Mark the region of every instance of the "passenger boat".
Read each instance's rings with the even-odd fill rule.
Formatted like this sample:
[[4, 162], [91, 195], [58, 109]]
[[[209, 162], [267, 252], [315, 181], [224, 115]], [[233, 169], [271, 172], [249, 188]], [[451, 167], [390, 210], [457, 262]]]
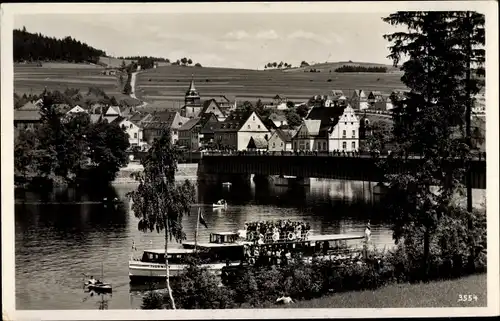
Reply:
[[[203, 263], [200, 265], [216, 275], [220, 275], [224, 266], [233, 266], [239, 264], [243, 257], [242, 247], [238, 247], [232, 246], [224, 241], [229, 233], [212, 233], [209, 238], [215, 242], [194, 244], [196, 242], [185, 242], [182, 249], [168, 249], [169, 277], [177, 277], [183, 273], [188, 264], [189, 259], [196, 255]], [[144, 250], [142, 258], [129, 260], [129, 274], [130, 282], [139, 282], [163, 279], [166, 279], [165, 254], [164, 249], [154, 249], [152, 250]]]

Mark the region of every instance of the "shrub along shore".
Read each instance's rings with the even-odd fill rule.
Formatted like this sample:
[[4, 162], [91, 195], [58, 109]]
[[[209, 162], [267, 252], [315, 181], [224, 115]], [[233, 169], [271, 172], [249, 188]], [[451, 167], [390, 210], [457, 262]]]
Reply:
[[[475, 211], [476, 255], [472, 261], [467, 258], [470, 252], [465, 243], [466, 239], [456, 240], [454, 235], [444, 235], [434, 237], [431, 243], [431, 253], [427, 266], [422, 265], [422, 245], [416, 242], [412, 245], [398, 244], [394, 250], [382, 252], [374, 248], [369, 248], [366, 259], [362, 262], [340, 265], [334, 261], [324, 261], [313, 259], [311, 263], [304, 263], [300, 260], [285, 265], [256, 267], [252, 266], [243, 266], [232, 278], [221, 281], [200, 265], [200, 261], [190, 262], [183, 275], [172, 281], [174, 296], [179, 309], [217, 309], [251, 307], [270, 307], [280, 296], [290, 296], [295, 302], [300, 301], [300, 306], [307, 307], [310, 299], [311, 304], [326, 304], [332, 300], [339, 303], [344, 299], [328, 299], [332, 294], [349, 293], [356, 291], [374, 291], [381, 288], [380, 293], [403, 287], [413, 288], [417, 294], [423, 290], [409, 284], [456, 279], [486, 272], [486, 233], [485, 212]], [[168, 298], [160, 291], [149, 291], [143, 299], [142, 309], [159, 309], [168, 307]], [[439, 289], [444, 286], [450, 289], [449, 283], [436, 283], [427, 287]], [[445, 245], [441, 242], [445, 236], [449, 242]], [[412, 301], [407, 301], [407, 307], [412, 307]], [[375, 304], [383, 304], [383, 301], [374, 300]], [[345, 298], [353, 297], [353, 294], [345, 294]], [[463, 282], [457, 280], [449, 282]], [[481, 278], [477, 276], [469, 278]]]

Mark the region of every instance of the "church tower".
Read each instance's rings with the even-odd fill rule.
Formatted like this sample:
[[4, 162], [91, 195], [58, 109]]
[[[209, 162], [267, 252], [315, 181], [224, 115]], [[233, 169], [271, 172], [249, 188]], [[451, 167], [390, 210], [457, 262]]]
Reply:
[[185, 95], [185, 105], [188, 106], [201, 106], [201, 100], [200, 96], [195, 87], [194, 83], [194, 79], [192, 79], [188, 90]]

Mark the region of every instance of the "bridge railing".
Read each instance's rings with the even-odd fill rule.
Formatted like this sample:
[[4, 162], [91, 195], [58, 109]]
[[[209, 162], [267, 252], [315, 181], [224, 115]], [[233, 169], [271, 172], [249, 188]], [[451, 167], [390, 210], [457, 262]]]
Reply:
[[[202, 152], [202, 157], [205, 156], [307, 156], [330, 157], [360, 157], [367, 158], [388, 157], [395, 154], [389, 152], [384, 154], [377, 152], [370, 152], [362, 151], [364, 152], [354, 151], [350, 152], [340, 151], [331, 151], [333, 152], [325, 151], [245, 151], [223, 150], [211, 150]], [[478, 160], [486, 160], [486, 152], [476, 152], [472, 154], [472, 158]], [[412, 153], [405, 155], [409, 158], [422, 158], [422, 154]]]

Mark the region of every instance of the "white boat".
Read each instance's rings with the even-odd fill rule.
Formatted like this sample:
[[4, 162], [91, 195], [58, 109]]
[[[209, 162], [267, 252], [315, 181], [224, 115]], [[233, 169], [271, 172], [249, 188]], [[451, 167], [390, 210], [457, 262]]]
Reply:
[[[130, 282], [140, 282], [156, 280], [162, 280], [166, 278], [165, 253], [165, 249], [153, 249], [151, 250], [145, 250], [141, 259], [134, 259], [129, 262], [129, 276]], [[180, 276], [188, 266], [187, 259], [192, 256], [195, 250], [183, 248], [181, 249], [168, 249], [169, 272], [169, 276], [173, 278]], [[220, 275], [221, 271], [224, 266], [228, 266], [239, 264], [233, 262], [231, 263], [225, 262], [219, 258], [211, 258], [208, 263], [200, 265], [216, 275]]]
[[232, 183], [230, 182], [224, 182], [222, 183], [223, 187], [231, 187], [232, 185]]
[[216, 203], [214, 203], [212, 204], [213, 208], [222, 208], [226, 209], [227, 207], [227, 202], [224, 200], [220, 200]]

